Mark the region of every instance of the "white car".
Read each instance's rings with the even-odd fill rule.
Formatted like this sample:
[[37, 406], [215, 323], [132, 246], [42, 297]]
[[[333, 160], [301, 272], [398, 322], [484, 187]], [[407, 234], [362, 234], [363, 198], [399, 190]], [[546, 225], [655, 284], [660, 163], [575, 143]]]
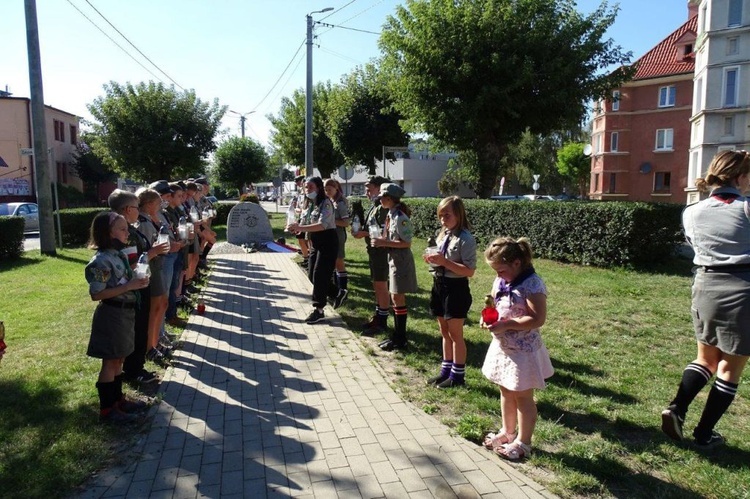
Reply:
[[36, 203], [23, 202], [15, 202], [11, 203], [0, 203], [0, 216], [20, 216], [24, 218], [25, 223], [24, 232], [39, 232], [39, 226], [38, 207]]

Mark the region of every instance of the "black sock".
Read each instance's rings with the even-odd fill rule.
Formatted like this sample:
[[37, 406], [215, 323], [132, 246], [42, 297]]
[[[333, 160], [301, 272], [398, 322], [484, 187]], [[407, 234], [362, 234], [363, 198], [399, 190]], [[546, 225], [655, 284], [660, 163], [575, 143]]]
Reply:
[[459, 364], [453, 363], [450, 374], [450, 378], [459, 383], [464, 382], [465, 378], [465, 364]]
[[394, 333], [392, 339], [396, 344], [402, 345], [406, 343], [406, 328], [408, 313], [407, 306], [401, 307], [394, 307]]
[[380, 307], [376, 308], [377, 312], [376, 313], [377, 320], [379, 321], [379, 325], [383, 327], [387, 327], [387, 321], [389, 313], [389, 309], [387, 308], [378, 308]]
[[337, 283], [339, 290], [346, 289], [347, 289], [348, 285], [348, 275], [347, 271], [341, 271], [343, 272], [336, 271]]
[[441, 366], [440, 377], [446, 379], [450, 376], [452, 367], [454, 362], [450, 359], [443, 359], [442, 362]]
[[677, 413], [680, 417], [684, 418], [689, 406], [697, 395], [709, 381], [712, 375], [711, 371], [707, 368], [697, 363], [690, 363], [683, 372], [682, 379], [675, 397], [670, 405]]
[[108, 414], [115, 405], [118, 399], [116, 398], [117, 394], [117, 389], [114, 381], [112, 382], [97, 382], [96, 387], [98, 392], [100, 404], [100, 413], [104, 415]]
[[202, 253], [200, 258], [204, 260], [205, 260], [208, 254], [213, 246], [213, 244], [209, 243], [207, 243]]
[[737, 392], [738, 384], [733, 383], [717, 378], [709, 393], [703, 413], [700, 420], [693, 433], [696, 440], [705, 441], [710, 437], [715, 426], [726, 411], [733, 401]]

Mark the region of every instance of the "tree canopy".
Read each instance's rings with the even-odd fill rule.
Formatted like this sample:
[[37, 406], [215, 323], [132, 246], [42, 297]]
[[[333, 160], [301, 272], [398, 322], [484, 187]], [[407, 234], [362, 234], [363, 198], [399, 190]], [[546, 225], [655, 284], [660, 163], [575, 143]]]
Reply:
[[557, 153], [557, 168], [560, 174], [566, 177], [577, 186], [579, 192], [579, 196], [584, 197], [587, 192], [586, 187], [590, 179], [591, 171], [591, 158], [584, 153], [585, 144], [578, 142], [568, 142]]
[[489, 195], [500, 170], [500, 162], [510, 144], [518, 140], [524, 131], [545, 135], [556, 130], [571, 128], [582, 122], [588, 101], [604, 95], [630, 76], [630, 70], [602, 73], [609, 66], [627, 64], [631, 55], [603, 36], [615, 19], [617, 8], [609, 8], [606, 2], [586, 17], [575, 10], [574, 0], [407, 0], [405, 6], [396, 7], [396, 15], [389, 17], [379, 43], [384, 54], [383, 62], [396, 108], [409, 120], [411, 130], [424, 132], [464, 153], [461, 167], [473, 170], [472, 187], [483, 196]]
[[105, 95], [97, 98], [87, 107], [96, 120], [93, 124], [91, 147], [105, 164], [121, 175], [139, 181], [195, 176], [204, 171], [208, 154], [216, 149], [215, 139], [226, 108], [220, 105], [216, 99], [210, 104], [199, 100], [193, 90], [177, 91], [174, 87], [152, 82], [134, 85], [111, 82], [104, 86]]
[[[286, 162], [299, 166], [305, 166], [305, 125], [306, 109], [305, 92], [300, 89], [296, 89], [291, 98], [282, 98], [281, 106], [278, 116], [266, 115], [274, 128], [271, 133], [271, 142], [274, 148], [279, 151]], [[343, 164], [343, 157], [334, 146], [327, 130], [329, 101], [332, 90], [331, 83], [317, 83], [313, 89], [313, 157], [314, 165], [323, 177], [328, 177], [337, 168]], [[313, 171], [309, 171], [306, 175], [311, 175]]]
[[340, 151], [349, 165], [367, 165], [371, 174], [375, 172], [375, 157], [382, 159], [383, 146], [408, 146], [409, 137], [402, 130], [398, 122], [404, 117], [392, 108], [392, 101], [385, 85], [381, 80], [376, 65], [368, 64], [363, 67], [357, 67], [348, 75], [342, 78], [342, 82], [331, 95], [328, 116], [328, 125], [334, 146]]
[[261, 144], [250, 138], [232, 137], [219, 145], [214, 155], [214, 166], [212, 170], [212, 176], [227, 189], [236, 187], [241, 194], [243, 185], [265, 181], [269, 174], [269, 157]]

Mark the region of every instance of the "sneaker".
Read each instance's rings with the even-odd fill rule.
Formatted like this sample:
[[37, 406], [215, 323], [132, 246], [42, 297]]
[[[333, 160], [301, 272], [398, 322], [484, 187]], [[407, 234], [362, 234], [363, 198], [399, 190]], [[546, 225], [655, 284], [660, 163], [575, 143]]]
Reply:
[[662, 420], [662, 431], [673, 440], [678, 441], [683, 441], [683, 430], [684, 418], [679, 416], [676, 412], [673, 407], [665, 409], [661, 414]]
[[361, 334], [364, 336], [374, 336], [378, 334], [382, 333], [386, 331], [386, 328], [378, 324], [376, 324], [364, 330]]
[[406, 341], [402, 342], [397, 342], [391, 339], [387, 339], [380, 343], [379, 347], [384, 351], [402, 350], [406, 348], [407, 344]]
[[174, 349], [172, 346], [168, 347], [161, 344], [157, 345], [157, 349], [167, 361], [171, 361], [173, 359], [174, 355], [173, 356]]
[[133, 423], [138, 420], [138, 416], [134, 414], [130, 414], [123, 412], [117, 407], [112, 407], [108, 412], [100, 414], [99, 420], [103, 423], [116, 424], [124, 424]]
[[334, 304], [333, 305], [334, 309], [336, 309], [340, 307], [346, 300], [348, 296], [348, 290], [346, 289], [341, 289], [338, 293], [334, 300]]
[[368, 322], [362, 325], [361, 328], [364, 331], [369, 329], [379, 324], [378, 318], [377, 315], [373, 315]]
[[434, 376], [428, 379], [427, 382], [428, 385], [438, 385], [449, 378], [449, 376], [444, 376], [441, 374], [436, 375], [438, 376]]
[[723, 436], [716, 431], [712, 431], [711, 435], [706, 439], [700, 439], [695, 437], [694, 441], [694, 445], [698, 448], [704, 450], [709, 450], [724, 444], [725, 440]]
[[438, 384], [436, 386], [441, 389], [460, 387], [465, 385], [465, 381], [458, 381], [454, 379], [449, 377], [449, 378]]
[[169, 364], [169, 362], [161, 351], [155, 348], [150, 349], [146, 355], [146, 359], [156, 364], [161, 366], [165, 366]]
[[308, 324], [314, 324], [320, 321], [325, 318], [323, 311], [319, 311], [318, 309], [314, 309], [308, 316], [304, 321]]
[[303, 260], [300, 264], [301, 267], [307, 269], [309, 265], [309, 260], [307, 259], [303, 259]]
[[126, 372], [123, 372], [123, 380], [132, 383], [139, 383], [148, 384], [158, 380], [158, 378], [154, 372], [150, 372], [142, 368], [140, 371], [134, 374], [130, 374]]

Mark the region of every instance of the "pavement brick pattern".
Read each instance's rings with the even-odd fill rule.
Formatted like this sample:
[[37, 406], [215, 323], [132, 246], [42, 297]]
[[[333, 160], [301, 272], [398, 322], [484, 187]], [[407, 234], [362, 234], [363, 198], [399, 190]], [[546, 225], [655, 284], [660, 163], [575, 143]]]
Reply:
[[397, 395], [337, 314], [328, 307], [325, 322], [309, 326], [303, 322], [310, 309], [311, 284], [289, 254], [263, 253], [223, 254], [213, 259], [211, 279], [204, 293], [207, 308], [204, 316], [192, 316], [182, 337], [183, 349], [176, 352], [177, 362], [162, 381], [163, 400], [153, 409], [153, 424], [136, 439], [134, 450], [122, 462], [94, 476], [79, 497], [232, 498], [296, 497], [305, 498], [552, 498], [551, 493], [481, 447], [450, 434], [448, 428]]

